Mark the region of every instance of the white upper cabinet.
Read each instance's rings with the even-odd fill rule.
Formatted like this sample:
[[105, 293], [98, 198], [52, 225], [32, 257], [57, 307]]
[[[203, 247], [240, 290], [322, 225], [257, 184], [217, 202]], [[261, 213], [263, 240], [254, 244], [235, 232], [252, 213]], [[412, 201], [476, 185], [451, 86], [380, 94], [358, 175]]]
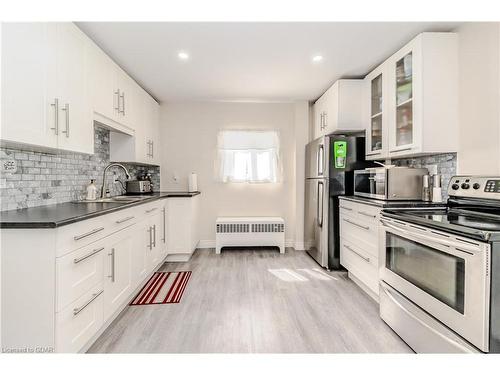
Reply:
[[56, 110], [56, 74], [55, 70], [56, 42], [56, 28], [45, 23], [2, 23], [2, 114], [1, 137], [2, 141], [8, 141], [51, 148], [57, 148], [56, 118], [58, 114]]
[[335, 132], [359, 130], [364, 130], [363, 119], [362, 101], [364, 86], [363, 80], [351, 79], [342, 79], [337, 81], [318, 99], [314, 105], [314, 127], [315, 131], [314, 138]]
[[87, 61], [87, 38], [73, 23], [61, 23], [57, 25], [58, 30], [57, 59], [57, 96], [59, 100], [58, 137], [58, 148], [66, 150], [91, 154], [94, 150], [93, 144], [94, 136], [91, 106], [89, 100]]
[[[456, 152], [458, 147], [458, 46], [457, 35], [453, 33], [421, 33], [364, 79], [368, 108], [365, 112], [365, 120], [367, 135], [366, 155], [368, 159], [396, 158], [417, 155], [450, 152]], [[378, 115], [376, 108], [380, 100], [381, 104], [381, 115]], [[376, 80], [379, 76], [382, 80], [380, 87]]]
[[366, 155], [375, 157], [387, 154], [388, 144], [387, 136], [388, 102], [385, 95], [387, 91], [386, 87], [387, 83], [387, 78], [386, 65], [382, 65], [369, 74], [365, 79], [365, 95], [364, 99], [366, 104], [365, 109], [368, 112], [365, 114], [368, 127], [366, 131]]
[[130, 162], [135, 163], [158, 165], [160, 164], [160, 148], [158, 143], [159, 137], [159, 104], [148, 94], [143, 90], [139, 88], [130, 98], [139, 104], [136, 108], [134, 118], [137, 118], [137, 124], [133, 137], [120, 132], [110, 132], [110, 157], [112, 161]]
[[53, 148], [88, 153], [93, 153], [93, 132], [88, 101], [85, 36], [77, 27], [70, 23], [3, 23], [2, 31], [2, 140], [47, 148]]

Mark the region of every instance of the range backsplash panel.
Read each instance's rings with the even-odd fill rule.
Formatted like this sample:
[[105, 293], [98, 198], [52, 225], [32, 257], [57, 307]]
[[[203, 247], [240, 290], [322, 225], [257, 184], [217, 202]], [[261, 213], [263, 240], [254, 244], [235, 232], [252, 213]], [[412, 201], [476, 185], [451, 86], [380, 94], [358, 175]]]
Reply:
[[396, 159], [392, 160], [392, 163], [399, 166], [407, 166], [419, 168], [423, 167], [427, 168], [433, 165], [437, 165], [437, 173], [442, 175], [442, 197], [444, 202], [448, 198], [447, 189], [449, 182], [454, 175], [456, 175], [457, 163], [457, 157], [456, 153], [447, 153], [445, 154], [432, 155], [402, 159]]
[[[30, 151], [19, 148], [0, 147], [0, 157], [3, 166], [8, 161], [15, 161], [18, 169], [14, 172], [2, 171], [0, 179], [0, 193], [1, 201], [0, 210], [10, 210], [65, 202], [84, 198], [86, 193], [86, 187], [93, 178], [99, 190], [102, 185], [102, 176], [104, 168], [109, 164], [109, 130], [96, 126], [94, 140], [94, 155], [88, 155], [63, 151], [52, 153]], [[123, 163], [133, 178], [146, 173], [151, 173], [154, 189], [159, 189], [160, 183], [160, 167]], [[111, 195], [121, 195], [123, 191], [119, 183], [114, 183], [115, 177], [125, 182], [125, 174], [121, 169], [113, 168], [108, 171], [107, 182]]]

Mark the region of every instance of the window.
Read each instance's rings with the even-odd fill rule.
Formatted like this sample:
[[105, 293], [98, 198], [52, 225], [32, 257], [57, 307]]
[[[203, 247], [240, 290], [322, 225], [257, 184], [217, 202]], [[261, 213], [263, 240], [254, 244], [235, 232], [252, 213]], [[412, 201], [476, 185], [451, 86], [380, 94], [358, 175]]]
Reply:
[[258, 183], [279, 181], [279, 137], [277, 131], [224, 130], [219, 132], [218, 139], [218, 179], [223, 182], [251, 182]]

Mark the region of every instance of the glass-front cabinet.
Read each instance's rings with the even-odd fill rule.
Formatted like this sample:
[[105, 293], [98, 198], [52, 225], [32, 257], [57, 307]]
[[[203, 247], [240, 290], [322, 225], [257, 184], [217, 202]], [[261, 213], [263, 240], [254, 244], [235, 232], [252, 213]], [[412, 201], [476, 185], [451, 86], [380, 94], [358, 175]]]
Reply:
[[364, 121], [366, 134], [366, 158], [370, 160], [391, 159], [416, 155], [458, 152], [458, 137], [456, 129], [458, 128], [458, 39], [455, 33], [421, 33], [391, 56], [365, 77]]
[[381, 66], [368, 75], [365, 79], [365, 89], [369, 97], [368, 101], [367, 120], [369, 126], [366, 132], [366, 154], [368, 159], [376, 159], [386, 152], [387, 146], [386, 126], [387, 116], [386, 89], [385, 91], [386, 80], [385, 67]]
[[407, 50], [406, 49], [394, 57], [391, 63], [391, 91], [392, 101], [391, 110], [393, 118], [389, 136], [390, 142], [390, 153], [411, 150], [415, 140], [414, 107], [414, 78], [413, 74], [414, 54], [413, 49]]

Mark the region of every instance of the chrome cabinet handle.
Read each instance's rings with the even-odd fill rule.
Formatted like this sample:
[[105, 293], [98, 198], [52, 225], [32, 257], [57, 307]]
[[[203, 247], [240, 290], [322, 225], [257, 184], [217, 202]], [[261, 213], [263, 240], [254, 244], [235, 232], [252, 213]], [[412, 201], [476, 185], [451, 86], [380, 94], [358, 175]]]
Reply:
[[[118, 97], [122, 99], [122, 110], [118, 109], [119, 113], [123, 113], [121, 114], [125, 115], [125, 94], [124, 92]], [[119, 109], [120, 107], [120, 99], [118, 103]]]
[[344, 209], [348, 211], [353, 211], [353, 209], [348, 207], [342, 206], [339, 207], [342, 209]]
[[151, 141], [151, 157], [154, 158], [154, 141]]
[[55, 102], [50, 105], [54, 107], [54, 127], [53, 127], [50, 129], [55, 131], [55, 135], [58, 135], [59, 129], [59, 102], [58, 98], [55, 98], [54, 101]]
[[154, 208], [147, 210], [146, 209], [146, 213], [150, 213], [158, 209], [159, 208], [155, 207]]
[[327, 117], [327, 112], [324, 112], [324, 128], [327, 128], [327, 120], [328, 122]]
[[371, 214], [363, 211], [358, 211], [359, 214], [369, 217], [374, 218], [376, 218], [376, 215]]
[[120, 91], [119, 89], [114, 92], [114, 95], [116, 95], [116, 100], [117, 106], [115, 108], [116, 112], [117, 110], [119, 114], [120, 112]]
[[81, 235], [75, 236], [74, 235], [74, 240], [77, 241], [94, 234], [99, 232], [105, 229], [103, 228], [105, 227], [101, 227], [91, 230], [91, 231]]
[[149, 234], [149, 244], [148, 246], [151, 251], [153, 246], [152, 237], [152, 230], [153, 230], [151, 226], [150, 226], [148, 230]]
[[165, 243], [166, 241], [166, 211], [164, 207], [162, 211], [163, 213], [163, 235], [162, 242]]
[[64, 130], [61, 132], [66, 134], [66, 138], [69, 138], [69, 103], [66, 103], [63, 109], [61, 110], [65, 111], [65, 130]]
[[102, 294], [104, 290], [102, 290], [98, 292], [93, 294], [90, 300], [88, 301], [82, 306], [73, 310], [73, 315], [75, 316], [79, 314], [82, 311], [89, 305], [98, 297]]
[[153, 225], [153, 247], [156, 247], [156, 225], [157, 224]]
[[344, 218], [343, 220], [351, 224], [366, 230], [369, 230], [370, 228], [369, 226], [365, 226]]
[[101, 248], [96, 249], [89, 253], [81, 257], [73, 259], [75, 264], [79, 263], [84, 260], [91, 257], [105, 249], [103, 248], [105, 247], [101, 247]]
[[116, 221], [117, 224], [120, 224], [125, 222], [134, 218], [136, 216], [131, 216], [124, 218]]
[[366, 257], [361, 254], [349, 246], [344, 244], [344, 247], [352, 252], [364, 260], [369, 263], [370, 262], [370, 258], [368, 257]]
[[112, 252], [107, 254], [110, 256], [111, 256], [111, 275], [108, 277], [110, 277], [112, 282], [115, 282], [115, 248], [112, 248], [111, 251]]

